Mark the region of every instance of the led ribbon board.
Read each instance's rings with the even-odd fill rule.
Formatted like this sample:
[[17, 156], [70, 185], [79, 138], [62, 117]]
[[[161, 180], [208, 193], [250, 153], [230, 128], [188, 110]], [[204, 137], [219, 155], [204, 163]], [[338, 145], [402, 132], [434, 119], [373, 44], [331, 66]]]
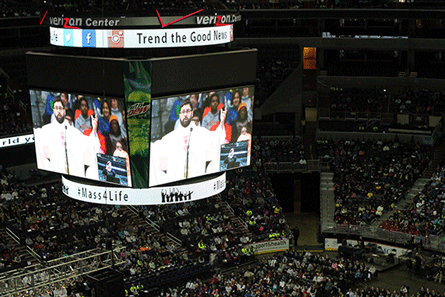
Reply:
[[50, 27], [50, 43], [57, 46], [74, 47], [105, 48], [159, 48], [182, 47], [207, 46], [229, 43], [233, 40], [233, 25], [222, 26], [176, 29], [123, 29], [115, 30], [93, 29], [71, 29]]
[[113, 205], [153, 205], [177, 203], [181, 203], [199, 200], [221, 193], [226, 187], [226, 172], [216, 177], [204, 181], [188, 184], [164, 187], [154, 187], [146, 189], [99, 186], [76, 182], [62, 175], [62, 192], [67, 196], [74, 199], [86, 202]]
[[57, 46], [72, 47], [111, 48], [160, 48], [205, 46], [223, 44], [233, 41], [233, 24], [241, 20], [240, 12], [232, 11], [206, 11], [202, 10], [173, 15], [169, 12], [157, 11], [146, 17], [123, 16], [119, 17], [80, 17], [50, 16], [45, 19], [45, 23], [49, 25], [50, 31], [50, 43]]

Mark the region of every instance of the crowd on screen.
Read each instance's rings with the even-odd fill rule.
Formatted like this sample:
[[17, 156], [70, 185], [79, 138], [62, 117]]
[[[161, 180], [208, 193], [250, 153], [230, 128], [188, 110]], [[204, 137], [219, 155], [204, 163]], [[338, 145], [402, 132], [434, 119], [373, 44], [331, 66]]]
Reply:
[[325, 140], [318, 140], [318, 156], [331, 161], [331, 169], [334, 173], [335, 213], [335, 222], [341, 224], [349, 224], [368, 225], [375, 219], [380, 218], [385, 211], [392, 210], [399, 201], [404, 198], [406, 192], [421, 175], [428, 165], [432, 147], [413, 143], [403, 143], [397, 140], [391, 141], [385, 141]]
[[192, 106], [192, 111], [191, 118], [195, 125], [203, 127], [211, 131], [216, 130], [220, 123], [223, 108], [227, 113], [224, 124], [225, 134], [226, 132], [225, 143], [236, 142], [248, 140], [250, 143], [252, 138], [251, 133], [252, 129], [251, 122], [253, 118], [253, 107], [254, 97], [253, 90], [249, 87], [242, 87], [244, 88], [198, 94], [194, 93], [189, 95], [177, 97], [170, 111], [170, 116], [165, 126], [164, 134], [180, 127], [180, 123], [179, 116], [181, 104], [187, 100], [189, 100]]
[[126, 114], [121, 101], [116, 99], [97, 98], [80, 94], [76, 95], [64, 93], [45, 93], [46, 97], [46, 102], [45, 112], [43, 116], [43, 120], [44, 124], [56, 121], [54, 110], [54, 99], [61, 99], [65, 110], [65, 118], [71, 126], [73, 126], [85, 135], [89, 135], [92, 130], [94, 117], [98, 117], [98, 135], [101, 146], [101, 152], [110, 155], [120, 154], [120, 150], [116, 148], [119, 142], [122, 150], [128, 151], [127, 145]]
[[[122, 101], [114, 98], [100, 98], [78, 94], [59, 93], [42, 91], [33, 91], [32, 96], [36, 104], [40, 106], [40, 110], [33, 110], [33, 112], [43, 114], [40, 122], [36, 119], [36, 127], [43, 126], [50, 123], [65, 123], [73, 127], [81, 133], [87, 136], [97, 132], [98, 144], [97, 152], [101, 153], [103, 158], [108, 158], [107, 165], [111, 165], [110, 157], [106, 157], [103, 155], [119, 157], [126, 161], [126, 171], [129, 175], [129, 159], [128, 150], [126, 114]], [[101, 171], [100, 179], [107, 179], [109, 175], [116, 175], [112, 168], [106, 168]]]

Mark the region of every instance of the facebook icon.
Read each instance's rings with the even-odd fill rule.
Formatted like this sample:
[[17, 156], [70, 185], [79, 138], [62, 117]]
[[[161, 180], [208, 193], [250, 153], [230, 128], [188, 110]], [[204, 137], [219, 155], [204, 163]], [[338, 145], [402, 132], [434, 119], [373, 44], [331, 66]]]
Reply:
[[96, 34], [95, 30], [82, 30], [82, 46], [85, 47], [96, 47]]

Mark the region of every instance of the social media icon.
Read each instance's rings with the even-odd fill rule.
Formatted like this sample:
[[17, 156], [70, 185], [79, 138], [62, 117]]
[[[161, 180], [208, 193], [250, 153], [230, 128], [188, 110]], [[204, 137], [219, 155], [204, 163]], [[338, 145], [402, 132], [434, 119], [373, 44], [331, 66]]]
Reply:
[[74, 42], [73, 29], [64, 29], [64, 46], [68, 46], [70, 47], [74, 46]]
[[110, 30], [112, 31], [108, 31], [108, 43], [110, 48], [123, 48], [124, 46], [124, 31], [122, 30]]
[[85, 47], [96, 47], [96, 34], [95, 30], [82, 30], [82, 46]]
[[51, 41], [53, 42], [57, 42], [58, 40], [58, 35], [55, 31], [52, 35], [51, 33]]
[[56, 29], [55, 28], [51, 28], [50, 33], [50, 43], [53, 44], [57, 44], [59, 38], [58, 34], [59, 35]]

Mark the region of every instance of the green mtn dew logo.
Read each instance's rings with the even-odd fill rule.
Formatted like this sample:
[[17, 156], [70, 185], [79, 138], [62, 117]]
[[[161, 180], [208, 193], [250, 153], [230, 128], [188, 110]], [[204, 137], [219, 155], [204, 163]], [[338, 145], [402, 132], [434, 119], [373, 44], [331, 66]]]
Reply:
[[130, 103], [127, 109], [127, 116], [128, 118], [149, 119], [150, 113], [150, 103], [146, 102], [148, 103], [134, 103], [130, 105]]

